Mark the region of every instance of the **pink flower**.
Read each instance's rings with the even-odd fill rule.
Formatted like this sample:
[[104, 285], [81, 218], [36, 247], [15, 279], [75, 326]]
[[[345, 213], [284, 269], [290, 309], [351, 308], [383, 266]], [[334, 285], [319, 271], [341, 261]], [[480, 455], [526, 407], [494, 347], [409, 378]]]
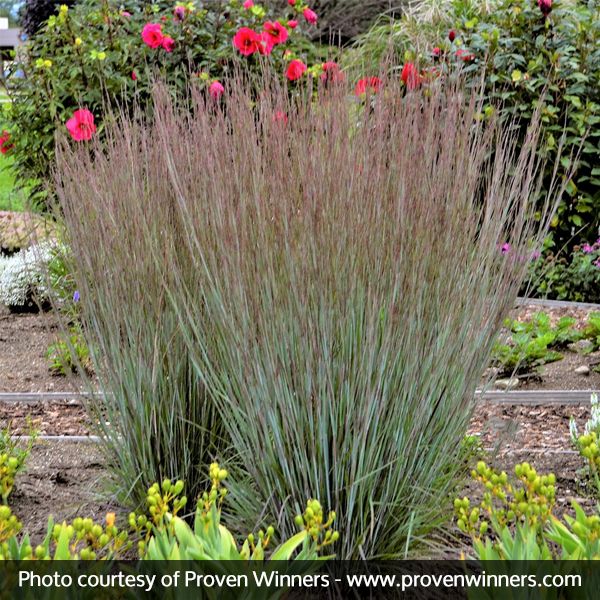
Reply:
[[162, 25], [155, 23], [149, 23], [144, 26], [141, 35], [143, 40], [145, 44], [151, 48], [155, 49], [161, 46], [164, 38], [162, 31]]
[[442, 54], [442, 51], [440, 47], [434, 47], [432, 51], [432, 55], [435, 59], [439, 58]]
[[288, 80], [293, 81], [300, 79], [307, 70], [307, 66], [301, 61], [297, 59], [293, 59], [289, 64], [286, 72], [286, 76]]
[[127, 11], [124, 10], [120, 12], [120, 15], [125, 18], [130, 18], [132, 14]]
[[254, 31], [247, 27], [241, 27], [235, 35], [232, 42], [242, 55], [247, 56], [253, 54], [259, 50], [259, 44], [262, 38]]
[[550, 13], [552, 9], [552, 0], [537, 0], [538, 7], [539, 7], [544, 17], [547, 17]]
[[308, 7], [303, 10], [303, 15], [306, 20], [308, 23], [313, 25], [317, 23], [318, 18], [316, 13], [309, 8]]
[[174, 39], [168, 36], [165, 36], [162, 41], [161, 45], [164, 50], [169, 53], [172, 52], [175, 47], [175, 43]]
[[340, 83], [344, 81], [345, 77], [339, 66], [336, 62], [328, 61], [322, 64], [323, 73], [320, 75], [320, 79], [324, 82], [329, 83]]
[[375, 94], [379, 92], [381, 88], [382, 84], [381, 80], [377, 77], [368, 77], [359, 80], [355, 88], [355, 96], [361, 96], [369, 92]]
[[291, 29], [295, 29], [298, 25], [298, 21], [296, 20], [290, 20], [287, 22], [287, 26]]
[[288, 4], [291, 6], [294, 6], [296, 2], [296, 0], [288, 0]]
[[137, 75], [135, 71], [132, 71], [131, 74], [131, 79], [134, 81], [138, 80], [137, 79]]
[[0, 136], [0, 153], [5, 154], [15, 146], [10, 141], [11, 135], [8, 131], [4, 130]]
[[288, 38], [288, 31], [283, 25], [276, 21], [275, 22], [267, 21], [263, 24], [264, 33], [268, 35], [271, 39], [272, 44], [275, 45], [285, 43]]
[[220, 82], [216, 81], [209, 86], [208, 90], [210, 95], [214, 100], [218, 100], [223, 94], [225, 90], [223, 85]]
[[454, 30], [450, 30], [448, 33], [448, 38], [450, 42], [452, 42], [454, 41], [456, 37], [456, 33]]
[[407, 62], [403, 67], [401, 74], [401, 78], [402, 80], [409, 90], [414, 90], [420, 85], [421, 81], [421, 77], [415, 65], [411, 62]]
[[174, 20], [178, 22], [180, 22], [184, 20], [186, 15], [186, 7], [182, 5], [177, 5], [174, 9], [173, 14], [174, 12]]
[[593, 252], [594, 250], [593, 246], [587, 243], [585, 243], [582, 247], [582, 252], [588, 254]]
[[96, 131], [96, 127], [94, 123], [94, 115], [87, 109], [79, 109], [73, 112], [73, 116], [66, 121], [66, 126], [72, 138], [76, 141], [85, 141], [90, 140], [93, 135]]
[[504, 255], [508, 254], [511, 250], [511, 246], [510, 243], [507, 242], [502, 245], [500, 250], [503, 255]]
[[254, 4], [253, 0], [245, 0], [245, 1], [243, 4], [243, 8], [248, 10], [254, 6]]

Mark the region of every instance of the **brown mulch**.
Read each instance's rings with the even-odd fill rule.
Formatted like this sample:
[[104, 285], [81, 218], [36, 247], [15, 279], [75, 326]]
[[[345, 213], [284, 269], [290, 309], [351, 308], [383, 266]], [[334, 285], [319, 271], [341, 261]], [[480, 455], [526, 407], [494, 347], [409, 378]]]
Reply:
[[47, 402], [25, 403], [9, 402], [0, 402], [0, 430], [9, 427], [12, 435], [27, 435], [32, 428], [42, 435], [48, 436], [61, 435], [82, 436], [89, 435], [88, 420], [83, 406], [73, 401], [57, 401]]

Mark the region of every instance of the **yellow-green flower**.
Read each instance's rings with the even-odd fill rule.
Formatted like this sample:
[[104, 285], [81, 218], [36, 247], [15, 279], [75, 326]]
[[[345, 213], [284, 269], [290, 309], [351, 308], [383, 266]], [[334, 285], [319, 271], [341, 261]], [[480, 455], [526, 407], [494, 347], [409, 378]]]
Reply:
[[76, 46], [81, 46], [82, 44], [82, 39], [78, 37], [76, 39], [75, 37], [75, 42], [74, 42]]

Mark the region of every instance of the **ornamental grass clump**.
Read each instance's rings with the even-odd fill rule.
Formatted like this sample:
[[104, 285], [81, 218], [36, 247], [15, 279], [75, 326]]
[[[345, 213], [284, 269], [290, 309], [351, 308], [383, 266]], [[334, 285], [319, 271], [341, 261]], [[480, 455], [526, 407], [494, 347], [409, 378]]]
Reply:
[[[307, 496], [316, 497], [336, 512], [340, 539], [332, 549], [341, 558], [405, 556], [452, 514], [452, 493], [464, 468], [460, 455], [475, 390], [500, 327], [525, 275], [528, 256], [542, 234], [552, 210], [547, 205], [540, 225], [529, 198], [538, 190], [537, 122], [533, 122], [525, 143], [517, 150], [513, 131], [490, 118], [480, 119], [477, 99], [466, 99], [460, 85], [436, 83], [413, 92], [390, 80], [356, 100], [344, 83], [322, 83], [318, 102], [267, 87], [260, 97], [249, 97], [241, 85], [229, 83], [230, 94], [219, 104], [197, 95], [193, 114], [178, 113], [165, 91], [158, 90], [153, 121], [118, 120], [109, 132], [107, 146], [60, 151], [60, 196], [82, 282], [82, 302], [89, 302], [89, 326], [107, 358], [121, 354], [123, 365], [113, 359], [111, 424], [121, 431], [108, 439], [120, 466], [152, 451], [142, 434], [138, 409], [154, 428], [163, 428], [162, 459], [172, 461], [185, 442], [169, 435], [161, 420], [173, 420], [169, 398], [132, 388], [136, 375], [164, 365], [186, 370], [194, 390], [204, 388], [211, 416], [217, 410], [240, 468], [248, 474], [231, 485], [230, 511], [240, 529], [253, 529], [263, 505], [283, 537], [296, 531], [293, 517]], [[211, 423], [190, 414], [186, 440], [190, 445]], [[158, 351], [143, 355], [153, 336]], [[121, 402], [120, 380], [131, 402]], [[124, 482], [132, 482], [129, 469], [122, 474]]]

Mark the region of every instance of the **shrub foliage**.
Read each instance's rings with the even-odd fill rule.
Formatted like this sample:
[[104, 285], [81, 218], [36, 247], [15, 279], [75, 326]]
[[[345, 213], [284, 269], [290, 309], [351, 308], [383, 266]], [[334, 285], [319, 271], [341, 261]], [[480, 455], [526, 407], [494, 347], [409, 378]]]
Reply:
[[600, 224], [600, 68], [600, 6], [596, 0], [560, 0], [548, 3], [548, 12], [532, 0], [491, 0], [487, 2], [468, 0], [446, 0], [440, 3], [426, 0], [399, 20], [377, 26], [360, 39], [350, 61], [358, 65], [375, 64], [392, 48], [401, 65], [411, 60], [424, 70], [430, 69], [443, 70], [460, 65], [463, 71], [472, 75], [476, 87], [481, 86], [480, 73], [485, 73], [484, 92], [491, 107], [501, 106], [503, 113], [512, 119], [517, 115], [526, 124], [541, 101], [543, 132], [540, 151], [549, 157], [546, 182], [551, 180], [564, 133], [564, 145], [558, 167], [561, 176], [573, 175], [559, 210], [551, 225], [552, 236], [546, 243], [555, 251], [598, 238]]

